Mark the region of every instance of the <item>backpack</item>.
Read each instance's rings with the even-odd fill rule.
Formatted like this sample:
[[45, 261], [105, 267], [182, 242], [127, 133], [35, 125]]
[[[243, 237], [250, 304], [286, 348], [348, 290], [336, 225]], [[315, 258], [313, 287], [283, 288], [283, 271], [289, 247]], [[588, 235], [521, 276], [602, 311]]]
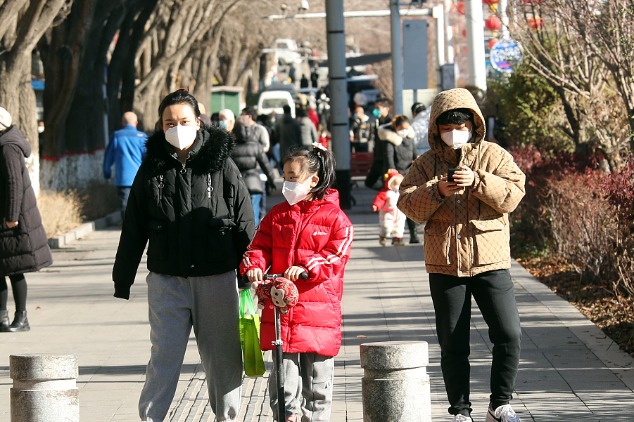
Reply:
[[355, 142], [366, 143], [370, 141], [372, 136], [372, 123], [368, 120], [364, 122], [360, 118], [356, 117], [354, 121], [354, 130], [353, 130]]

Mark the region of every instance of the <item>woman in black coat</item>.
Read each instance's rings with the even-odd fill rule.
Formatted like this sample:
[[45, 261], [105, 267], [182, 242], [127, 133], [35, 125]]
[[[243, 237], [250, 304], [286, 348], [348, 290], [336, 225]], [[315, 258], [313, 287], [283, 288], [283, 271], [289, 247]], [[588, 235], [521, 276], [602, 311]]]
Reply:
[[148, 139], [146, 156], [138, 171], [131, 190], [113, 270], [115, 298], [129, 299], [140, 261], [147, 245], [147, 266], [150, 271], [146, 278], [149, 312], [151, 355], [139, 403], [140, 420], [164, 420], [174, 397], [190, 333], [193, 329], [202, 363], [205, 370], [210, 404], [217, 420], [236, 420], [240, 407], [242, 376], [242, 358], [239, 331], [239, 302], [236, 271], [254, 233], [254, 220], [250, 197], [239, 170], [230, 157], [234, 139], [226, 130], [203, 125], [197, 100], [185, 90], [179, 90], [166, 96], [159, 106], [159, 130]]
[[[30, 329], [26, 310], [27, 286], [24, 273], [36, 271], [52, 264], [52, 259], [45, 230], [44, 230], [26, 165], [25, 160], [31, 153], [30, 145], [18, 128], [12, 125], [12, 117], [4, 108], [0, 107], [0, 216], [2, 220], [0, 228], [0, 332], [15, 332], [26, 331]], [[16, 307], [14, 320], [10, 325], [7, 306], [8, 298], [7, 275], [10, 279]]]
[[[268, 163], [268, 159], [264, 151], [262, 146], [257, 139], [257, 123], [250, 124], [249, 119], [245, 116], [240, 116], [236, 120], [233, 131], [237, 141], [231, 152], [231, 156], [241, 173], [250, 195], [254, 214], [255, 224], [258, 225], [264, 211], [260, 207], [263, 195], [267, 192], [275, 189], [274, 174]], [[260, 177], [261, 173], [266, 176], [266, 190]]]

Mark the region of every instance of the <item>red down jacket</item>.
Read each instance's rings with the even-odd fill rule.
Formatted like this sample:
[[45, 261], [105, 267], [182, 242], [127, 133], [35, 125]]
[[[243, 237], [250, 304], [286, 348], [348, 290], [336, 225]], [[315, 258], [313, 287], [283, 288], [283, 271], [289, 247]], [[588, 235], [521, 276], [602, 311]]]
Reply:
[[[264, 271], [270, 266], [268, 273], [282, 274], [289, 266], [300, 266], [305, 268], [309, 279], [296, 281], [299, 294], [299, 302], [281, 317], [281, 331], [284, 352], [293, 353], [314, 352], [324, 356], [336, 356], [340, 350], [342, 316], [341, 307], [344, 271], [350, 255], [350, 248], [353, 238], [353, 226], [344, 212], [340, 209], [338, 191], [330, 189], [323, 200], [303, 201], [291, 206], [285, 201], [272, 208], [263, 219], [242, 261], [240, 271], [242, 275], [251, 268], [259, 268]], [[260, 343], [263, 350], [272, 350], [275, 337], [273, 307], [269, 304], [262, 312]]]

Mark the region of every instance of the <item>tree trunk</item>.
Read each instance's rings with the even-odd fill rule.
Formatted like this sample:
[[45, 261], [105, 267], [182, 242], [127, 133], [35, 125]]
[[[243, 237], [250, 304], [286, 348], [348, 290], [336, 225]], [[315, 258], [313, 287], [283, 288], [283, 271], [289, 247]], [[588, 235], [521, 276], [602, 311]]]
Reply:
[[61, 16], [60, 12], [66, 4], [66, 0], [16, 0], [8, 2], [4, 2], [0, 8], [0, 20], [3, 24], [0, 30], [0, 39], [4, 50], [0, 57], [0, 102], [12, 115], [14, 124], [19, 127], [29, 141], [33, 153], [27, 162], [32, 183], [35, 191], [39, 192], [40, 181], [39, 176], [39, 146], [37, 128], [37, 119], [34, 93], [32, 88], [31, 75], [32, 53], [37, 43], [45, 32], [51, 25], [56, 17]]
[[104, 144], [103, 129], [103, 95], [94, 85], [101, 86], [103, 79], [103, 73], [95, 70], [95, 59], [101, 34], [93, 28], [95, 21], [103, 23], [96, 15], [98, 0], [87, 0], [82, 2], [75, 2], [66, 21], [52, 30], [40, 43], [40, 53], [45, 67], [46, 83], [44, 96], [45, 120], [47, 139], [44, 149], [42, 168], [42, 184], [51, 190], [60, 190], [83, 186], [97, 178], [96, 171], [98, 158], [93, 157], [99, 145], [102, 149]]

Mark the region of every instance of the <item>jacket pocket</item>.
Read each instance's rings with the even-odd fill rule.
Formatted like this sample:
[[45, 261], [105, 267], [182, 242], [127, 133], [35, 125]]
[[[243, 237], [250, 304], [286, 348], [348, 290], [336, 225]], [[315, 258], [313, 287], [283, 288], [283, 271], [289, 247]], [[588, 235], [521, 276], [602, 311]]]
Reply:
[[208, 248], [209, 254], [207, 258], [213, 261], [221, 261], [234, 260], [235, 254], [233, 240], [233, 228], [236, 227], [236, 223], [232, 219], [211, 218], [208, 222]]
[[498, 262], [509, 259], [510, 255], [510, 248], [506, 230], [505, 229], [506, 225], [502, 217], [497, 219], [485, 220], [475, 220], [470, 222], [474, 228], [474, 265], [479, 266]]
[[451, 227], [448, 222], [438, 222], [430, 221], [425, 226], [424, 248], [425, 258], [425, 262], [430, 265], [442, 265], [446, 266], [451, 264], [450, 255], [450, 237]]
[[160, 221], [152, 221], [148, 224], [149, 234], [149, 239], [147, 257], [152, 259], [164, 261], [168, 259], [168, 236], [167, 223]]

